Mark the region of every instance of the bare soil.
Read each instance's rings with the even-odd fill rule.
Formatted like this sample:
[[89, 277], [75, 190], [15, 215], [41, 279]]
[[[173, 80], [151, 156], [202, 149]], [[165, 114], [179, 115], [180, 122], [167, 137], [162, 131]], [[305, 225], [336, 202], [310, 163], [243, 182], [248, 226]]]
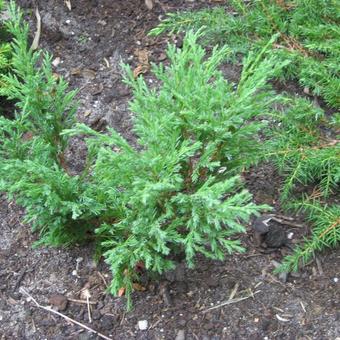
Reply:
[[[134, 310], [126, 313], [124, 297], [114, 297], [106, 293], [106, 286], [110, 279], [110, 273], [104, 262], [95, 263], [92, 245], [63, 248], [31, 248], [38, 236], [31, 233], [30, 226], [23, 223], [24, 211], [0, 193], [0, 339], [82, 339], [99, 339], [99, 336], [38, 307], [22, 292], [23, 288], [43, 306], [51, 306], [63, 314], [113, 339], [174, 339], [178, 340], [257, 339], [340, 339], [339, 276], [340, 250], [320, 255], [298, 273], [285, 278], [273, 275], [274, 264], [291, 251], [287, 246], [272, 250], [255, 247], [251, 229], [242, 237], [247, 253], [229, 257], [222, 262], [198, 258], [196, 268], [189, 270], [181, 262], [176, 270], [156, 279], [146, 277], [133, 296]], [[110, 0], [71, 0], [73, 10], [69, 11], [62, 0], [40, 0], [38, 4], [42, 22], [41, 46], [54, 54], [56, 73], [64, 76], [73, 88], [79, 88], [79, 102], [78, 119], [101, 131], [108, 126], [114, 127], [133, 143], [132, 123], [128, 103], [132, 93], [122, 82], [119, 64], [122, 60], [135, 68], [140, 62], [141, 51], [147, 51], [151, 62], [167, 61], [163, 51], [168, 41], [180, 44], [180, 38], [175, 36], [154, 38], [147, 37], [147, 32], [155, 26], [165, 11], [199, 8], [212, 5], [209, 1], [160, 1], [152, 11], [148, 11], [143, 0], [118, 1]], [[277, 199], [280, 178], [268, 164], [245, 175], [256, 202], [272, 204], [280, 214], [280, 205]], [[76, 139], [69, 151], [75, 173], [83, 167], [84, 142]], [[310, 231], [307, 224], [302, 228], [283, 227], [287, 235], [293, 233], [291, 243], [297, 243]], [[35, 28], [34, 10], [37, 1], [20, 0], [19, 4], [26, 8], [33, 32]], [[239, 68], [230, 66], [225, 69], [226, 77], [233, 81], [237, 80]], [[84, 288], [90, 293], [90, 316], [84, 298]], [[137, 323], [145, 319], [148, 324], [147, 330], [140, 330]], [[151, 74], [144, 74], [150, 84], [154, 81]], [[300, 217], [294, 216], [298, 223]]]

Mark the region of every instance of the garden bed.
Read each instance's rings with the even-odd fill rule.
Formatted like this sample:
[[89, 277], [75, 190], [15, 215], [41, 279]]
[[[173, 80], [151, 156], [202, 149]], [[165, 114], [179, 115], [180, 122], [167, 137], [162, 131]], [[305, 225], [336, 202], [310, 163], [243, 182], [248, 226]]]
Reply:
[[[22, 224], [23, 210], [0, 195], [0, 339], [96, 339], [96, 335], [36, 306], [23, 292], [22, 287], [43, 306], [51, 305], [61, 313], [113, 339], [265, 339], [291, 338], [296, 339], [336, 339], [340, 334], [338, 265], [340, 256], [339, 251], [320, 255], [297, 274], [289, 275], [287, 279], [273, 275], [274, 264], [291, 251], [286, 246], [269, 253], [256, 247], [251, 230], [241, 238], [248, 251], [244, 254], [236, 255], [221, 262], [198, 258], [196, 268], [190, 271], [181, 263], [175, 271], [158, 279], [142, 278], [141, 286], [133, 294], [134, 310], [126, 312], [125, 297], [114, 297], [104, 292], [111, 278], [109, 268], [101, 261], [97, 265], [93, 259], [94, 251], [92, 245], [69, 248], [31, 248], [37, 237], [31, 234], [30, 226]], [[78, 96], [80, 103], [77, 118], [99, 131], [112, 126], [133, 144], [136, 139], [131, 131], [131, 114], [126, 106], [132, 92], [121, 82], [120, 60], [130, 63], [133, 69], [139, 66], [147, 53], [150, 62], [166, 62], [164, 52], [167, 41], [181, 44], [180, 36], [149, 38], [146, 33], [157, 24], [164, 11], [197, 8], [212, 5], [207, 1], [162, 1], [150, 12], [141, 1], [95, 1], [83, 0], [73, 1], [71, 12], [61, 0], [39, 1], [39, 10], [42, 20], [41, 46], [54, 54], [54, 72], [67, 78], [72, 88], [80, 88]], [[245, 176], [256, 203], [265, 203], [274, 206], [276, 213], [282, 213], [278, 200], [280, 178], [268, 164]], [[76, 174], [83, 166], [84, 142], [79, 138], [74, 140], [68, 151], [69, 167]], [[287, 233], [292, 231], [294, 243], [310, 231], [306, 225], [298, 229], [285, 226]], [[238, 76], [238, 69], [231, 66], [223, 71], [234, 82]], [[90, 292], [90, 323], [87, 305], [84, 301], [84, 289]], [[18, 4], [29, 10], [34, 8], [30, 2], [20, 0]], [[148, 330], [140, 330], [137, 323], [147, 319]], [[150, 85], [156, 80], [147, 72], [145, 76]], [[30, 21], [34, 32], [35, 18], [33, 14]], [[292, 217], [301, 223], [297, 216]]]

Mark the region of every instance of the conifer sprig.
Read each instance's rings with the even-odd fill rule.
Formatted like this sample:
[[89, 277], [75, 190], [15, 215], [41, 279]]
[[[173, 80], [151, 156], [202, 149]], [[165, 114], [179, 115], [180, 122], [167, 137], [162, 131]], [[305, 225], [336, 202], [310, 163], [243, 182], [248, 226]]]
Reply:
[[25, 122], [27, 125], [22, 133], [29, 132], [31, 136], [41, 138], [50, 148], [50, 152], [53, 152], [53, 159], [61, 165], [60, 158], [67, 144], [67, 139], [59, 134], [63, 129], [69, 127], [73, 124], [76, 106], [73, 100], [77, 91], [67, 91], [68, 86], [64, 79], [53, 74], [51, 62], [51, 56], [46, 52], [31, 50], [28, 45], [28, 39], [29, 27], [23, 20], [22, 13], [17, 7], [14, 2], [10, 2], [8, 8], [11, 19], [4, 23], [8, 31], [13, 37], [11, 45], [12, 51], [12, 57], [11, 62], [12, 72], [2, 75], [1, 80], [4, 85], [0, 89], [0, 95], [5, 96], [9, 99], [15, 100], [20, 116], [24, 117]]
[[[166, 32], [176, 33], [193, 29], [200, 29], [205, 43], [220, 42], [227, 44], [230, 51], [231, 60], [237, 60], [238, 53], [245, 54], [250, 50], [262, 48], [266, 40], [275, 33], [279, 34], [277, 41], [273, 44], [269, 54], [278, 58], [279, 62], [288, 62], [277, 76], [281, 80], [293, 79], [298, 81], [307, 93], [322, 96], [327, 103], [335, 108], [340, 108], [340, 88], [339, 67], [340, 49], [339, 42], [340, 32], [338, 23], [340, 10], [338, 3], [333, 1], [314, 0], [306, 2], [297, 0], [288, 2], [276, 1], [249, 1], [232, 0], [228, 8], [221, 7], [201, 10], [197, 12], [171, 13], [150, 33], [156, 35]], [[284, 205], [291, 199], [292, 195], [296, 195], [295, 188], [314, 185], [316, 190], [324, 199], [338, 190], [340, 175], [339, 139], [336, 132], [339, 126], [337, 115], [329, 120], [320, 109], [302, 99], [296, 99], [285, 107], [280, 118], [275, 117], [267, 136], [269, 141], [264, 147], [268, 158], [274, 160], [284, 178], [281, 195]], [[285, 263], [299, 263], [299, 260], [319, 249], [337, 244], [339, 239], [338, 234], [334, 233], [329, 236], [333, 237], [332, 242], [306, 242], [306, 252], [302, 252], [299, 247], [292, 256], [286, 259]], [[318, 225], [316, 233], [328, 230], [328, 224], [311, 219]], [[324, 205], [323, 210], [326, 215], [329, 207]], [[293, 268], [284, 264], [283, 268]]]
[[134, 130], [137, 137], [138, 149], [133, 149], [115, 130], [110, 130], [108, 135], [102, 135], [83, 125], [63, 132], [69, 135], [87, 134], [90, 153], [97, 155], [91, 168], [95, 187], [116, 203], [116, 218], [113, 223], [104, 222], [96, 231], [102, 242], [105, 257], [113, 273], [113, 279], [110, 289], [115, 294], [123, 285], [127, 290], [127, 297], [131, 293], [135, 266], [142, 261], [147, 270], [161, 273], [174, 267], [173, 254], [177, 252], [183, 253], [188, 264], [193, 266], [196, 253], [201, 253], [210, 258], [222, 259], [225, 254], [243, 250], [236, 235], [245, 230], [243, 225], [252, 216], [269, 207], [257, 206], [251, 202], [251, 195], [243, 189], [242, 181], [238, 175], [242, 169], [258, 160], [261, 148], [257, 135], [264, 124], [253, 118], [265, 116], [271, 109], [271, 104], [277, 97], [268, 87], [267, 80], [274, 75], [282, 65], [277, 65], [274, 59], [266, 57], [265, 50], [258, 55], [250, 55], [246, 60], [241, 83], [235, 87], [224, 79], [218, 67], [228, 54], [228, 48], [214, 48], [209, 58], [204, 50], [197, 42], [201, 33], [187, 32], [181, 50], [169, 44], [167, 52], [170, 63], [168, 67], [153, 65], [152, 71], [161, 82], [159, 89], [150, 89], [142, 78], [135, 79], [129, 67], [123, 66], [126, 75], [125, 82], [132, 87], [134, 96], [129, 108], [135, 113]]
[[[305, 99], [297, 98], [290, 101], [290, 102], [281, 113], [281, 118], [276, 117], [275, 127], [270, 129], [268, 133], [270, 138], [267, 144], [267, 148], [268, 152], [267, 157], [274, 160], [285, 179], [281, 191], [281, 197], [285, 202], [291, 196], [295, 188], [299, 185], [307, 185], [312, 184], [317, 185], [325, 198], [337, 190], [340, 178], [340, 143], [336, 133], [329, 135], [333, 128], [321, 109], [316, 107]], [[323, 125], [323, 129], [320, 129], [320, 125]]]
[[[223, 259], [225, 254], [244, 251], [237, 235], [245, 231], [244, 225], [253, 216], [270, 207], [255, 205], [240, 176], [242, 170], [267, 156], [274, 159], [286, 177], [282, 198], [287, 198], [292, 194], [297, 183], [307, 184], [317, 180], [325, 198], [335, 191], [339, 180], [338, 140], [321, 133], [318, 127], [326, 122], [322, 111], [313, 107], [305, 100], [285, 100], [283, 113], [272, 110], [277, 101], [282, 99], [273, 92], [268, 84], [269, 80], [282, 75], [282, 69], [294, 68], [295, 58], [283, 59], [279, 52], [271, 53], [278, 43], [286, 42], [284, 53], [291, 47], [306, 57], [316, 49], [310, 44], [304, 47], [285, 32], [285, 22], [262, 20], [254, 39], [258, 41], [257, 48], [245, 57], [239, 83], [234, 85], [225, 80], [219, 67], [223, 61], [231, 58], [238, 47], [234, 45], [213, 48], [209, 56], [198, 42], [212, 29], [215, 21], [222, 20], [221, 9], [208, 28], [187, 32], [181, 50], [170, 44], [167, 49], [170, 66], [152, 65], [152, 73], [161, 82], [158, 88], [150, 88], [142, 77], [136, 79], [128, 66], [124, 64], [125, 81], [133, 90], [133, 99], [130, 103], [131, 111], [135, 114], [134, 125], [137, 147], [133, 147], [113, 129], [108, 129], [107, 133], [99, 133], [84, 125], [73, 125], [76, 106], [74, 101], [75, 91], [68, 92], [66, 82], [61, 78], [56, 79], [51, 69], [51, 57], [46, 53], [30, 50], [27, 44], [28, 26], [23, 23], [22, 14], [12, 2], [10, 6], [11, 18], [6, 26], [14, 38], [11, 45], [13, 70], [1, 76], [2, 83], [8, 85], [0, 89], [0, 94], [16, 101], [17, 110], [12, 120], [0, 116], [0, 188], [26, 208], [26, 218], [41, 235], [40, 243], [55, 245], [78, 242], [92, 236], [98, 244], [112, 270], [113, 279], [109, 289], [114, 295], [124, 286], [130, 307], [133, 284], [137, 278], [136, 265], [159, 274], [175, 267], [174, 254], [182, 254], [189, 266], [193, 266], [196, 254], [202, 254], [213, 259]], [[283, 268], [295, 269], [301, 258], [305, 263], [315, 250], [338, 244], [339, 239], [337, 210], [335, 206], [310, 205], [306, 200], [299, 207], [310, 214], [310, 218], [316, 225], [313, 238], [309, 240], [284, 262]], [[87, 166], [81, 174], [72, 177], [63, 156], [71, 136], [85, 135], [88, 147]], [[235, 0], [233, 4], [241, 14], [235, 17], [230, 36], [236, 44], [236, 31], [244, 29], [244, 18], [259, 9]], [[277, 3], [269, 7], [269, 13], [276, 18], [288, 10]], [[258, 136], [266, 130], [270, 131], [271, 141], [264, 143]], [[325, 10], [322, 18], [328, 22], [333, 14]], [[275, 123], [273, 119], [278, 123], [276, 127], [267, 126], [265, 122]], [[280, 34], [271, 34], [278, 31], [272, 27], [280, 27]], [[250, 37], [243, 35], [242, 45]], [[310, 40], [317, 33], [309, 31]], [[330, 54], [325, 45], [323, 51]]]
[[40, 243], [56, 245], [78, 242], [87, 236], [87, 231], [94, 228], [91, 221], [97, 214], [100, 206], [93, 197], [84, 194], [85, 189], [91, 191], [88, 183], [80, 180], [78, 176], [70, 177], [64, 158], [64, 152], [68, 142], [68, 137], [61, 134], [62, 130], [72, 126], [77, 105], [74, 101], [75, 91], [67, 92], [67, 84], [61, 77], [56, 78], [52, 71], [51, 56], [43, 51], [32, 51], [28, 45], [28, 25], [24, 22], [22, 13], [14, 2], [10, 2], [8, 9], [11, 18], [5, 22], [5, 26], [12, 37], [11, 48], [11, 67], [9, 71], [1, 74], [1, 81], [3, 85], [0, 89], [0, 94], [16, 102], [16, 111], [12, 120], [0, 115], [0, 190], [7, 192], [10, 198], [15, 198], [17, 202], [26, 208], [26, 220], [32, 223], [34, 230], [40, 232], [41, 238]]
[[[278, 271], [285, 271], [298, 270], [299, 265], [306, 264], [314, 253], [328, 247], [335, 247], [340, 243], [339, 206], [333, 202], [331, 196], [338, 192], [340, 177], [340, 141], [334, 129], [336, 122], [329, 121], [321, 109], [314, 106], [307, 99], [295, 98], [284, 109], [280, 118], [276, 115], [275, 127], [269, 130], [270, 137], [266, 147], [268, 151], [267, 157], [275, 162], [284, 179], [281, 190], [281, 198], [284, 206], [303, 212], [311, 223], [312, 236], [305, 239], [303, 245], [297, 246], [292, 255], [286, 257]], [[312, 199], [301, 198], [297, 192], [311, 186], [315, 187], [311, 197], [319, 197], [320, 201], [316, 201]], [[292, 197], [295, 197], [295, 203], [291, 204]], [[330, 199], [330, 204], [325, 202]]]
[[316, 201], [312, 201], [307, 198], [301, 201], [290, 204], [291, 207], [305, 214], [307, 218], [312, 224], [312, 233], [311, 237], [305, 238], [302, 244], [295, 247], [293, 254], [285, 257], [281, 266], [277, 268], [276, 272], [283, 272], [298, 271], [300, 267], [308, 262], [317, 251], [323, 250], [326, 248], [334, 248], [340, 244], [340, 206], [337, 204], [326, 205]]
[[[153, 72], [161, 82], [159, 89], [149, 89], [142, 78], [135, 79], [127, 66], [125, 81], [133, 88], [134, 98], [130, 106], [136, 115], [134, 129], [139, 147], [135, 149], [113, 129], [106, 134], [99, 133], [84, 125], [72, 126], [73, 116], [76, 107], [73, 101], [74, 92], [67, 93], [67, 82], [53, 77], [50, 56], [41, 52], [34, 52], [27, 47], [28, 26], [23, 23], [21, 13], [12, 2], [9, 9], [12, 17], [7, 26], [13, 37], [13, 72], [2, 77], [9, 86], [2, 94], [17, 100], [17, 111], [12, 121], [2, 116], [0, 122], [0, 172], [1, 176], [0, 189], [5, 191], [27, 210], [26, 218], [41, 235], [41, 243], [53, 245], [66, 244], [82, 240], [96, 230], [96, 238], [113, 272], [113, 279], [110, 289], [114, 294], [122, 287], [126, 288], [129, 305], [133, 283], [136, 278], [135, 266], [142, 262], [147, 270], [161, 273], [175, 266], [174, 253], [182, 252], [189, 265], [193, 265], [196, 253], [201, 253], [211, 258], [222, 259], [225, 254], [243, 250], [237, 237], [251, 216], [269, 207], [254, 205], [239, 176], [241, 169], [258, 161], [261, 145], [256, 135], [264, 126], [257, 117], [267, 115], [276, 97], [266, 82], [277, 73], [280, 67], [274, 58], [266, 57], [265, 49], [258, 55], [250, 55], [246, 60], [239, 86], [226, 82], [218, 68], [228, 54], [227, 47], [215, 48], [209, 58], [197, 41], [201, 33], [188, 32], [181, 51], [170, 44], [167, 51], [171, 66], [153, 65]], [[88, 166], [81, 176], [71, 176], [61, 158], [71, 135], [88, 135]]]
[[340, 30], [338, 23], [340, 10], [339, 4], [335, 1], [313, 0], [308, 2], [296, 0], [284, 4], [278, 1], [247, 1], [235, 0], [231, 2], [232, 9], [220, 7], [212, 9], [205, 9], [195, 12], [169, 13], [165, 19], [149, 33], [155, 36], [164, 32], [180, 32], [192, 29], [202, 29], [205, 41], [209, 44], [218, 42], [228, 45], [233, 55], [247, 54], [249, 50], [261, 48], [273, 34], [279, 34], [279, 38], [270, 53], [278, 56], [281, 61], [290, 61], [287, 67], [283, 68], [279, 79], [297, 79], [303, 87], [307, 88], [316, 95], [323, 97], [328, 104], [336, 108], [340, 108], [340, 87], [339, 68], [340, 48], [339, 44]]

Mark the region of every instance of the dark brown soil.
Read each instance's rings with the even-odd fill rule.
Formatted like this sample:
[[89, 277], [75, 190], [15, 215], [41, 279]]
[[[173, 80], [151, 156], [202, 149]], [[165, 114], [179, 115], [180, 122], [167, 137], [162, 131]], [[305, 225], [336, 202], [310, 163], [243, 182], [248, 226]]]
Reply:
[[[134, 311], [126, 313], [124, 297], [114, 297], [105, 293], [106, 284], [110, 281], [110, 272], [103, 262], [95, 264], [91, 245], [71, 248], [31, 248], [36, 236], [32, 235], [29, 225], [23, 224], [24, 211], [0, 194], [0, 339], [98, 339], [98, 336], [51, 313], [39, 308], [23, 292], [23, 288], [43, 306], [51, 306], [67, 316], [113, 339], [205, 339], [340, 339], [339, 281], [339, 251], [320, 255], [299, 273], [287, 278], [274, 276], [272, 272], [275, 264], [292, 250], [285, 246], [272, 251], [255, 247], [251, 230], [242, 238], [248, 253], [234, 256], [220, 262], [198, 258], [196, 269], [190, 270], [180, 263], [177, 270], [155, 281], [149, 280], [143, 284], [144, 291], [138, 291], [133, 294]], [[135, 68], [138, 64], [138, 52], [145, 49], [149, 52], [149, 61], [158, 62], [164, 60], [164, 48], [167, 41], [176, 42], [177, 37], [150, 38], [145, 35], [168, 10], [192, 9], [211, 5], [209, 1], [160, 1], [152, 11], [148, 11], [142, 0], [117, 1], [111, 0], [71, 0], [73, 10], [69, 11], [62, 0], [40, 0], [39, 9], [43, 25], [40, 45], [54, 54], [55, 72], [64, 76], [74, 88], [80, 88], [78, 119], [101, 131], [108, 125], [115, 128], [133, 143], [134, 137], [131, 131], [131, 115], [127, 103], [132, 94], [122, 83], [119, 65], [121, 60]], [[280, 179], [271, 167], [265, 166], [247, 175], [247, 182], [256, 202], [271, 204], [280, 213], [280, 206], [277, 200]], [[70, 149], [76, 173], [82, 166], [83, 142], [76, 140]], [[285, 233], [293, 233], [291, 242], [296, 243], [309, 231], [307, 226], [297, 229], [285, 226]], [[84, 300], [84, 287], [90, 294], [92, 323], [90, 322], [87, 305], [74, 300]], [[233, 81], [237, 80], [238, 70], [231, 67], [224, 72]], [[32, 2], [21, 0], [20, 4], [28, 10], [34, 8]], [[138, 321], [148, 321], [148, 330], [139, 330]], [[232, 296], [234, 302], [220, 306]], [[146, 74], [148, 81], [153, 82], [152, 75]], [[34, 26], [34, 15], [30, 19]]]

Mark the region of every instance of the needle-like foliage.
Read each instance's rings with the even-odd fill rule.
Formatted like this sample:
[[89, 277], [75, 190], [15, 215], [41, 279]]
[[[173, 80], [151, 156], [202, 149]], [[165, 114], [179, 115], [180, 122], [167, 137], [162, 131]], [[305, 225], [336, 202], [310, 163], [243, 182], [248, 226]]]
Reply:
[[340, 6], [338, 1], [328, 0], [296, 0], [287, 2], [278, 0], [252, 1], [232, 0], [228, 8], [219, 7], [212, 9], [206, 9], [196, 12], [171, 13], [150, 33], [156, 35], [166, 31], [171, 32], [177, 32], [203, 28], [206, 43], [221, 42], [230, 47], [234, 55], [240, 54], [247, 54], [250, 49], [262, 47], [269, 37], [276, 33], [280, 35], [279, 39], [272, 49], [271, 53], [276, 55], [283, 61], [291, 61], [278, 77], [282, 79], [297, 79], [301, 85], [315, 94], [323, 97], [330, 106], [340, 108], [340, 80], [339, 76], [340, 42], [340, 30], [339, 26], [340, 12]]
[[[10, 86], [0, 89], [5, 97], [16, 100], [17, 110], [13, 119], [0, 117], [0, 190], [5, 191], [26, 209], [26, 218], [41, 235], [41, 243], [55, 245], [77, 242], [89, 236], [96, 238], [113, 273], [113, 280], [110, 289], [114, 294], [122, 287], [126, 288], [129, 303], [137, 266], [142, 263], [147, 270], [161, 273], [175, 266], [174, 253], [183, 253], [189, 265], [193, 265], [197, 253], [216, 259], [223, 259], [224, 254], [243, 251], [237, 235], [245, 230], [244, 225], [251, 216], [268, 207], [254, 205], [249, 192], [244, 189], [240, 172], [260, 158], [261, 146], [258, 133], [265, 125], [260, 118], [268, 114], [276, 97], [266, 83], [283, 67], [274, 58], [266, 57], [266, 52], [274, 42], [275, 36], [259, 54], [250, 54], [244, 61], [244, 66], [239, 85], [228, 83], [217, 68], [230, 53], [227, 47], [215, 47], [209, 57], [197, 42], [201, 33], [188, 32], [181, 50], [170, 44], [167, 51], [171, 66], [154, 65], [152, 71], [161, 84], [158, 88], [150, 89], [142, 78], [135, 78], [129, 67], [124, 66], [126, 83], [132, 87], [134, 96], [130, 106], [135, 115], [134, 131], [137, 137], [137, 148], [132, 147], [125, 139], [112, 129], [106, 134], [99, 133], [84, 125], [72, 126], [76, 105], [73, 100], [76, 92], [67, 92], [67, 83], [61, 78], [56, 79], [51, 70], [51, 57], [47, 54], [31, 50], [27, 44], [28, 26], [23, 23], [21, 13], [12, 2], [10, 6], [11, 19], [5, 24], [13, 37], [13, 71], [2, 76], [2, 81]], [[86, 168], [77, 176], [70, 175], [64, 155], [71, 135], [87, 135], [88, 152]]]
[[[268, 54], [276, 57], [278, 61], [286, 64], [276, 76], [282, 81], [289, 79], [297, 80], [304, 89], [305, 93], [323, 97], [327, 104], [335, 108], [340, 108], [340, 70], [339, 66], [340, 54], [340, 31], [339, 27], [340, 11], [339, 2], [330, 0], [296, 0], [287, 2], [278, 0], [254, 1], [231, 0], [228, 6], [201, 10], [196, 12], [170, 13], [150, 34], [157, 35], [165, 32], [176, 33], [193, 29], [201, 29], [204, 42], [209, 45], [213, 42], [222, 42], [230, 48], [230, 60], [237, 61], [239, 54], [247, 55], [249, 50], [261, 49], [268, 39], [275, 33], [279, 35]], [[273, 120], [267, 135], [269, 141], [264, 146], [268, 158], [274, 161], [284, 178], [280, 196], [285, 206], [292, 199], [292, 195], [297, 195], [296, 189], [302, 190], [311, 186], [315, 187], [313, 196], [320, 196], [324, 199], [337, 192], [340, 178], [340, 160], [338, 131], [339, 127], [339, 115], [327, 118], [321, 109], [304, 99], [298, 98], [289, 101]], [[328, 235], [327, 229], [335, 221], [327, 220], [338, 206], [320, 205], [308, 209], [311, 221], [315, 223], [313, 238], [297, 249], [293, 255], [287, 258], [280, 270], [295, 269], [300, 260], [305, 261], [313, 252], [339, 243], [338, 226], [334, 227], [333, 232]], [[327, 243], [323, 237], [320, 239], [314, 235], [327, 235]], [[323, 213], [318, 220], [319, 209]]]
[[16, 102], [16, 111], [13, 119], [0, 115], [0, 190], [8, 193], [10, 198], [15, 198], [17, 202], [26, 208], [26, 220], [32, 223], [34, 229], [40, 232], [42, 237], [41, 242], [54, 245], [71, 243], [83, 239], [91, 225], [89, 216], [94, 216], [97, 212], [98, 206], [93, 198], [83, 196], [84, 189], [89, 187], [78, 176], [73, 177], [68, 174], [64, 158], [64, 152], [68, 142], [68, 137], [61, 134], [62, 130], [71, 127], [74, 121], [74, 116], [76, 105], [73, 100], [76, 91], [67, 92], [67, 82], [60, 78], [56, 78], [52, 71], [51, 56], [40, 51], [32, 51], [28, 44], [28, 25], [24, 23], [21, 12], [12, 1], [8, 7], [10, 18], [4, 25], [12, 37], [11, 48], [11, 71], [1, 74], [1, 82], [0, 95]]
[[[225, 254], [244, 251], [238, 237], [251, 217], [270, 207], [255, 205], [249, 192], [245, 190], [241, 172], [267, 155], [273, 157], [287, 177], [282, 196], [287, 199], [298, 182], [305, 184], [317, 179], [325, 197], [334, 191], [339, 178], [339, 161], [337, 157], [337, 140], [319, 133], [318, 124], [323, 121], [323, 113], [302, 100], [286, 101], [283, 114], [272, 110], [279, 98], [268, 85], [268, 81], [279, 76], [292, 60], [282, 60], [277, 53], [268, 53], [282, 36], [268, 34], [268, 39], [262, 38], [258, 51], [249, 53], [243, 60], [243, 68], [238, 85], [228, 82], [219, 69], [220, 65], [234, 54], [234, 47], [216, 47], [208, 54], [198, 42], [204, 35], [202, 30], [186, 32], [181, 50], [170, 44], [167, 49], [169, 66], [153, 65], [152, 72], [160, 86], [150, 88], [142, 77], [136, 77], [127, 65], [123, 65], [125, 81], [133, 90], [133, 99], [129, 106], [134, 115], [135, 146], [131, 145], [113, 129], [108, 129], [107, 133], [99, 133], [84, 125], [74, 125], [74, 116], [77, 106], [74, 101], [75, 91], [68, 92], [67, 83], [52, 73], [51, 58], [48, 54], [30, 49], [27, 42], [28, 26], [23, 22], [21, 13], [12, 2], [9, 7], [11, 18], [5, 25], [13, 38], [11, 45], [11, 70], [1, 76], [0, 94], [17, 102], [13, 120], [0, 115], [0, 190], [6, 192], [26, 209], [26, 218], [41, 235], [41, 243], [52, 245], [67, 244], [94, 237], [113, 273], [113, 279], [109, 289], [114, 295], [124, 286], [130, 307], [133, 284], [137, 277], [135, 268], [141, 266], [152, 272], [161, 273], [175, 267], [174, 255], [182, 254], [189, 266], [194, 266], [196, 253], [215, 259], [223, 259]], [[306, 243], [306, 248], [299, 248], [296, 256], [305, 260], [321, 245], [337, 245], [338, 229], [333, 227], [333, 213], [325, 211], [315, 232], [320, 243]], [[88, 151], [85, 169], [77, 176], [70, 174], [65, 152], [72, 136], [86, 135]], [[264, 143], [258, 136], [268, 130], [265, 121], [273, 123], [272, 116], [281, 124], [269, 131], [274, 140]], [[234, 1], [244, 16], [250, 10], [247, 5]], [[292, 257], [289, 263], [295, 268], [296, 258]]]
[[288, 106], [284, 108], [280, 115], [276, 117], [275, 127], [268, 131], [270, 138], [267, 144], [268, 157], [275, 161], [284, 179], [281, 191], [281, 197], [284, 202], [288, 200], [298, 186], [316, 185], [322, 196], [327, 197], [332, 193], [336, 192], [340, 178], [340, 144], [335, 131], [337, 124], [332, 124], [321, 109], [317, 107], [307, 100], [300, 98], [296, 98], [289, 101]]
[[278, 272], [282, 271], [286, 272], [293, 271], [298, 271], [301, 265], [306, 264], [311, 259], [315, 252], [323, 250], [326, 248], [334, 248], [340, 244], [340, 208], [339, 204], [331, 204], [329, 205], [321, 204], [317, 201], [312, 201], [308, 199], [304, 199], [303, 201], [296, 202], [290, 205], [292, 207], [304, 213], [313, 226], [311, 237], [305, 238], [303, 244], [296, 247], [293, 254], [285, 257], [283, 263], [277, 270]]
[[[328, 247], [336, 247], [340, 242], [339, 205], [333, 202], [335, 193], [339, 192], [340, 172], [340, 142], [336, 132], [340, 124], [335, 119], [330, 120], [321, 109], [316, 107], [306, 99], [296, 98], [290, 102], [280, 115], [276, 117], [275, 127], [269, 130], [270, 139], [267, 143], [268, 157], [274, 161], [284, 179], [281, 190], [281, 199], [286, 207], [300, 211], [305, 214], [312, 227], [312, 236], [305, 239], [303, 243], [295, 248], [293, 254], [285, 258], [282, 266], [277, 269], [280, 271], [298, 270], [299, 266], [306, 263], [314, 253]], [[301, 189], [304, 193], [309, 186], [313, 188], [313, 192], [309, 196], [303, 194], [301, 199]], [[291, 204], [292, 197], [295, 197], [295, 203]], [[328, 199], [331, 203], [325, 203]]]
[[67, 83], [62, 79], [53, 74], [50, 55], [41, 51], [33, 51], [28, 44], [28, 35], [29, 29], [28, 24], [24, 23], [22, 17], [22, 13], [12, 1], [8, 7], [10, 16], [13, 19], [5, 22], [8, 31], [13, 38], [11, 45], [12, 50], [11, 67], [13, 71], [8, 74], [2, 75], [1, 80], [4, 85], [0, 88], [0, 94], [16, 101], [16, 107], [27, 124], [26, 129], [32, 136], [38, 136], [43, 140], [45, 144], [49, 145], [52, 158], [56, 160], [60, 157], [66, 146], [67, 140], [59, 134], [64, 128], [72, 125], [74, 121], [74, 113], [76, 108], [73, 102], [76, 91], [67, 92]]
[[275, 59], [264, 58], [265, 50], [258, 55], [250, 55], [245, 61], [240, 83], [235, 87], [224, 79], [218, 67], [229, 54], [228, 48], [214, 48], [211, 55], [207, 56], [205, 50], [197, 43], [200, 33], [187, 32], [181, 50], [170, 44], [167, 51], [170, 63], [168, 67], [154, 65], [152, 71], [161, 83], [160, 88], [150, 89], [142, 77], [135, 79], [128, 66], [124, 66], [126, 74], [125, 82], [132, 87], [134, 96], [130, 106], [135, 115], [134, 128], [138, 145], [137, 149], [129, 145], [126, 140], [113, 130], [107, 135], [100, 134], [83, 125], [65, 132], [72, 135], [82, 133], [93, 137], [88, 138], [89, 153], [97, 155], [92, 167], [92, 177], [97, 189], [116, 203], [116, 215], [113, 221], [103, 223], [96, 231], [102, 242], [105, 257], [113, 272], [113, 279], [110, 289], [114, 294], [124, 285], [129, 296], [133, 286], [135, 267], [141, 262], [147, 270], [161, 273], [174, 267], [173, 253], [183, 253], [188, 264], [192, 267], [197, 252], [214, 259], [223, 259], [225, 254], [243, 250], [236, 234], [245, 231], [243, 223], [247, 222], [252, 214], [257, 214], [262, 208], [251, 202], [251, 195], [243, 189], [242, 180], [238, 175], [242, 169], [258, 160], [261, 148], [257, 134], [265, 125], [254, 119], [267, 113], [276, 97], [267, 87], [267, 79], [274, 76], [280, 66], [275, 66]]
[[[8, 33], [6, 28], [0, 23], [0, 74], [4, 74], [9, 70], [11, 62], [11, 49], [10, 45], [7, 40], [8, 36]], [[2, 12], [4, 6], [3, 1], [0, 1], [0, 12]], [[6, 85], [2, 83], [0, 78], [0, 88], [1, 88]], [[2, 108], [1, 107], [0, 110], [0, 114], [2, 110]]]

